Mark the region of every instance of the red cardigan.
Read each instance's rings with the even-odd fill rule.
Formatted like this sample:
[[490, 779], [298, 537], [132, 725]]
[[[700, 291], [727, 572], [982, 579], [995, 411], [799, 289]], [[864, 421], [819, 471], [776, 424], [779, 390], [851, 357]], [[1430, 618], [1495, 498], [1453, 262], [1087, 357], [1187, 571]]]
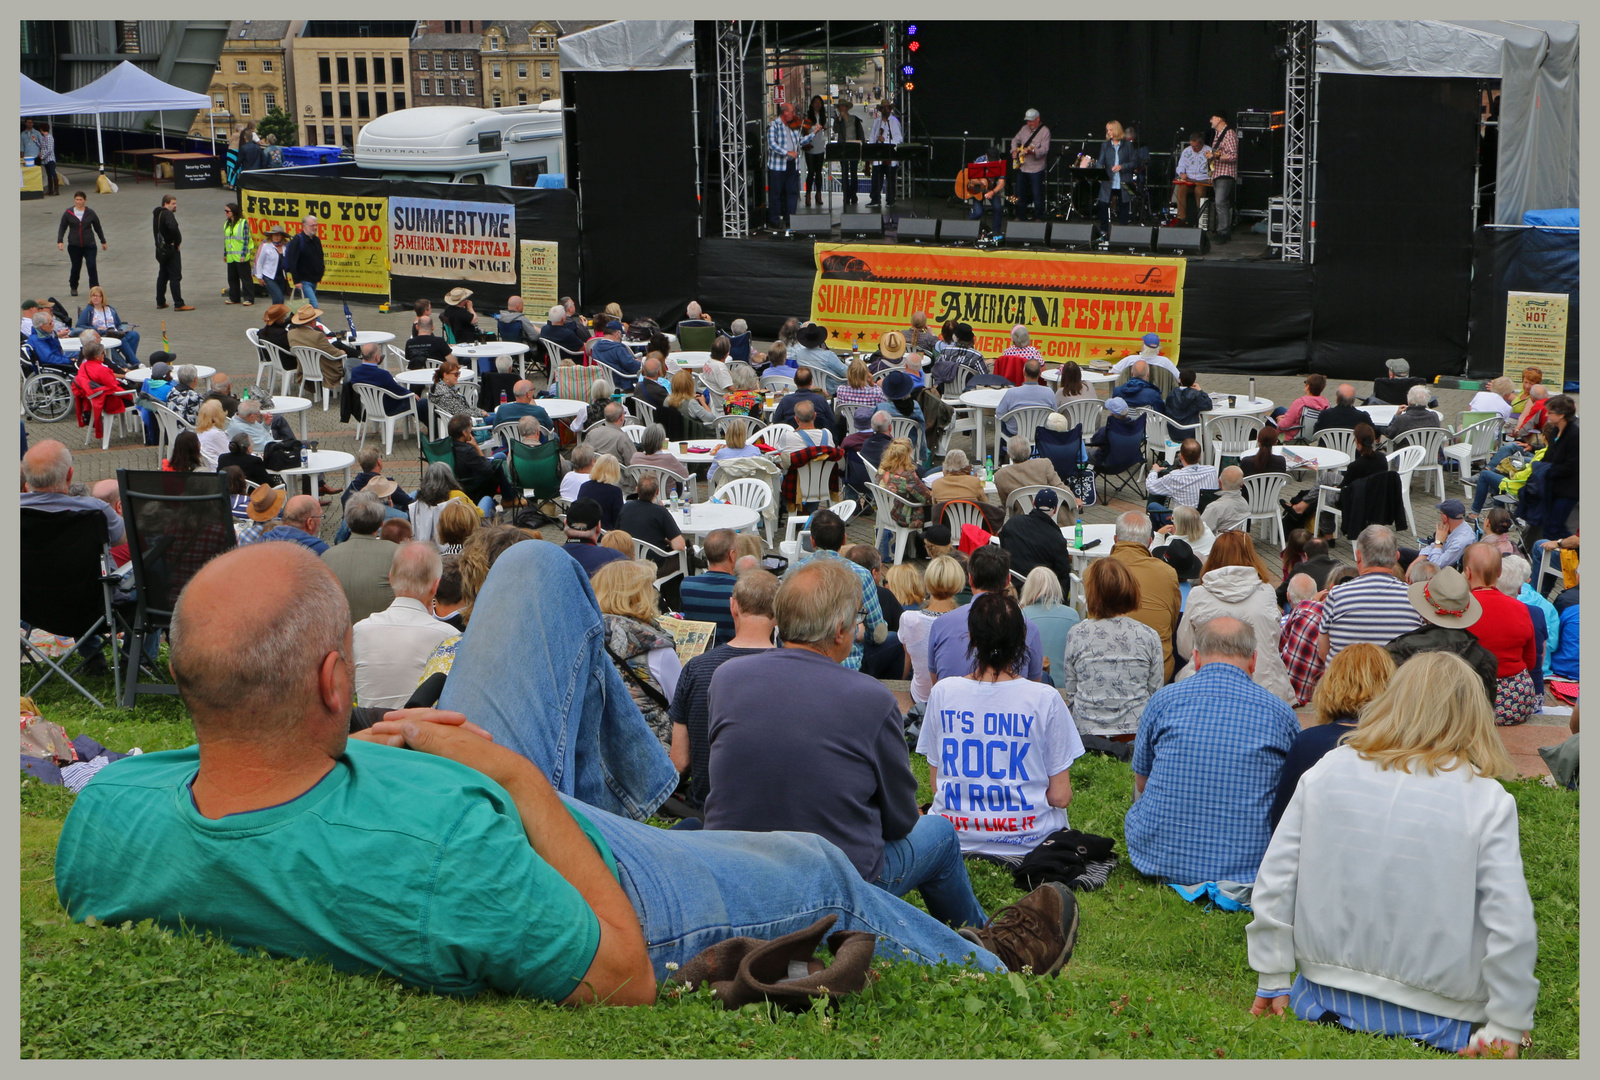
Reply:
[[1502, 679], [1524, 670], [1531, 670], [1536, 662], [1536, 644], [1529, 609], [1524, 603], [1501, 592], [1496, 588], [1476, 588], [1472, 593], [1484, 608], [1481, 618], [1469, 628], [1486, 650], [1494, 654], [1498, 662], [1497, 677]]

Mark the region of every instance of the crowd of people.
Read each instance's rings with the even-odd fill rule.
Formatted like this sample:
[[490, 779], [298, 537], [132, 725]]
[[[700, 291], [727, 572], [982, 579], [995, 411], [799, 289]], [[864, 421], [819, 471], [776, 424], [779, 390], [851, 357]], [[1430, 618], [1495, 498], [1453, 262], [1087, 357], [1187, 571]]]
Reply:
[[[701, 379], [666, 371], [667, 344], [611, 306], [588, 321], [563, 302], [538, 326], [515, 305], [496, 319], [499, 335], [560, 343], [575, 370], [593, 368], [585, 415], [553, 424], [535, 381], [503, 375], [503, 403], [464, 394], [453, 346], [480, 334], [468, 289], [454, 289], [438, 316], [419, 303], [405, 363], [435, 369], [422, 406], [447, 418], [450, 451], [405, 491], [369, 445], [348, 488], [292, 496], [268, 462], [283, 419], [158, 352], [141, 390], [194, 425], [174, 439], [164, 470], [226, 472], [239, 544], [195, 573], [171, 618], [171, 668], [196, 727], [197, 747], [117, 763], [79, 795], [57, 853], [60, 894], [73, 918], [185, 920], [253, 945], [456, 993], [491, 987], [555, 1001], [647, 1004], [672, 969], [721, 939], [797, 930], [822, 908], [877, 936], [881, 956], [1054, 975], [1072, 956], [1080, 921], [1073, 891], [1054, 881], [991, 913], [974, 896], [966, 858], [1016, 865], [1068, 824], [1074, 762], [1094, 751], [1129, 763], [1126, 855], [1142, 876], [1239, 898], [1253, 910], [1248, 960], [1260, 979], [1255, 1007], [1460, 1049], [1515, 1047], [1532, 1023], [1534, 928], [1498, 726], [1525, 723], [1542, 704], [1546, 679], [1577, 677], [1576, 419], [1571, 397], [1525, 386], [1511, 467], [1536, 473], [1545, 493], [1537, 543], [1520, 548], [1506, 510], [1441, 498], [1434, 541], [1409, 550], [1381, 523], [1361, 529], [1346, 567], [1324, 537], [1298, 530], [1271, 563], [1258, 551], [1241, 491], [1246, 476], [1283, 467], [1274, 447], [1310, 422], [1354, 429], [1356, 474], [1376, 458], [1378, 435], [1346, 385], [1328, 402], [1318, 375], [1237, 464], [1217, 469], [1192, 434], [1145, 481], [1150, 500], [1117, 516], [1109, 551], [1086, 553], [1069, 544], [1079, 464], [1045, 452], [1067, 403], [1094, 394], [1071, 363], [1051, 389], [1024, 328], [992, 363], [973, 350], [970, 326], [915, 323], [847, 361], [827, 349], [827, 328], [797, 321], [763, 354], [738, 320], [725, 334], [697, 305], [688, 321], [718, 330]], [[909, 562], [896, 554], [892, 528], [850, 544], [846, 516], [813, 503], [797, 555], [776, 561], [758, 536], [719, 529], [691, 538], [665, 503], [695, 484], [669, 443], [714, 430], [723, 443], [707, 461], [712, 486], [778, 457], [771, 479], [818, 455], [837, 454], [847, 496], [892, 499], [887, 520], [914, 535]], [[1194, 373], [1160, 356], [1158, 337], [1130, 358], [1099, 425], [1102, 433], [1137, 408], [1163, 412], [1179, 434], [1211, 406]], [[275, 294], [260, 337], [317, 349], [326, 386], [378, 385], [412, 408], [375, 345], [348, 351], [310, 303], [292, 314]], [[1051, 422], [1010, 428], [994, 480], [959, 446], [933, 455], [953, 417], [944, 387], [1004, 385], [1002, 408], [1043, 407]], [[524, 501], [488, 429], [515, 422], [526, 445], [558, 444], [563, 544], [499, 519]], [[100, 511], [113, 546], [124, 540], [115, 484], [74, 492], [70, 451], [49, 439], [24, 450], [24, 508]], [[1425, 385], [1410, 383], [1386, 439], [1438, 422]], [[91, 261], [86, 333], [118, 326]], [[77, 370], [118, 386], [104, 349], [89, 342]], [[979, 542], [943, 525], [953, 504], [977, 506]], [[51, 311], [24, 307], [41, 358], [56, 335]], [[243, 576], [254, 582], [254, 620], [231, 618], [230, 591]], [[350, 897], [377, 895], [396, 916], [373, 923]], [[925, 759], [933, 800], [919, 809], [913, 754]], [[1541, 590], [1547, 557], [1564, 577], [1553, 602]], [[321, 537], [333, 497], [343, 506], [334, 544]], [[652, 409], [638, 433], [623, 430], [633, 401]], [[289, 859], [302, 869], [287, 892], [278, 873]], [[456, 915], [421, 932], [440, 901]], [[763, 439], [763, 405], [785, 430]], [[909, 711], [884, 683], [906, 680]], [[646, 332], [642, 359], [622, 340]], [[1176, 380], [1163, 395], [1151, 368]]]

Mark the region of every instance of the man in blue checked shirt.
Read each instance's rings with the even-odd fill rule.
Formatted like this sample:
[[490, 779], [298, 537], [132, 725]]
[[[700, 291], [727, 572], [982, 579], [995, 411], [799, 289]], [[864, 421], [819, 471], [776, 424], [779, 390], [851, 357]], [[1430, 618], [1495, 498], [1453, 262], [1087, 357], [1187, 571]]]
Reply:
[[1195, 628], [1194, 674], [1159, 690], [1148, 703], [1141, 718], [1132, 761], [1136, 798], [1125, 818], [1125, 841], [1133, 865], [1143, 875], [1186, 886], [1217, 880], [1252, 884], [1272, 834], [1269, 815], [1283, 762], [1300, 729], [1293, 709], [1252, 681], [1257, 644], [1252, 626], [1232, 617], [1217, 616]]
[[794, 116], [793, 105], [785, 103], [781, 108], [778, 117], [769, 125], [767, 158], [768, 178], [768, 207], [769, 223], [774, 230], [786, 226], [798, 203], [799, 191], [798, 156], [803, 141], [798, 129], [789, 126]]
[[869, 640], [876, 645], [881, 645], [887, 640], [888, 628], [878, 598], [876, 583], [868, 570], [842, 556], [840, 550], [846, 538], [844, 521], [831, 510], [820, 510], [811, 517], [809, 526], [816, 551], [798, 566], [817, 560], [835, 559], [852, 571], [860, 581], [862, 590], [862, 602], [859, 615], [861, 630], [842, 666], [856, 671], [860, 670], [864, 649], [863, 640]]

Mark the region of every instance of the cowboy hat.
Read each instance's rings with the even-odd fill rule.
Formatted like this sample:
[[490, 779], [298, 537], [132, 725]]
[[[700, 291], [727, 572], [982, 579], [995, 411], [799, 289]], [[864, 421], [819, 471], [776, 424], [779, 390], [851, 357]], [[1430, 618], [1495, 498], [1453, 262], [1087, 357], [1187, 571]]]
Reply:
[[272, 324], [278, 322], [287, 317], [290, 313], [290, 309], [284, 304], [271, 304], [263, 313], [263, 321], [268, 324]]
[[1431, 580], [1410, 584], [1407, 589], [1410, 602], [1425, 620], [1435, 625], [1450, 628], [1469, 628], [1482, 617], [1482, 605], [1474, 596], [1465, 578], [1452, 567], [1444, 567]]
[[452, 306], [457, 305], [473, 295], [472, 291], [464, 287], [456, 287], [446, 294], [445, 299], [445, 303]]
[[801, 344], [808, 348], [820, 348], [825, 346], [828, 336], [827, 328], [815, 323], [808, 322], [799, 328], [798, 337]]
[[879, 353], [886, 360], [898, 360], [905, 356], [906, 350], [906, 343], [904, 334], [899, 331], [889, 331], [882, 336], [879, 341]]
[[310, 324], [323, 314], [322, 310], [308, 304], [295, 312], [291, 320], [292, 324], [297, 326]]
[[383, 476], [376, 476], [367, 483], [362, 490], [380, 499], [386, 498], [394, 493], [398, 486], [396, 481], [391, 478]]
[[262, 483], [251, 492], [247, 509], [247, 515], [250, 520], [257, 522], [264, 522], [272, 520], [278, 516], [287, 500], [287, 493], [284, 489], [274, 488]]

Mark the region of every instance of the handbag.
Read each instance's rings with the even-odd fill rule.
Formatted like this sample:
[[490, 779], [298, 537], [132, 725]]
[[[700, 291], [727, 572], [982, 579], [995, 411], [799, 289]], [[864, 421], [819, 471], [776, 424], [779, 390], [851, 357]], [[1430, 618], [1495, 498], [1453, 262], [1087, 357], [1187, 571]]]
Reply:
[[297, 282], [290, 290], [286, 300], [286, 305], [292, 314], [297, 312], [308, 304], [304, 297], [302, 286]]
[[264, 411], [272, 409], [275, 404], [269, 389], [258, 384], [252, 384], [246, 388], [249, 398], [257, 402]]
[[1097, 491], [1094, 479], [1094, 470], [1092, 464], [1084, 463], [1064, 478], [1066, 486], [1079, 499], [1085, 507], [1097, 505]]

